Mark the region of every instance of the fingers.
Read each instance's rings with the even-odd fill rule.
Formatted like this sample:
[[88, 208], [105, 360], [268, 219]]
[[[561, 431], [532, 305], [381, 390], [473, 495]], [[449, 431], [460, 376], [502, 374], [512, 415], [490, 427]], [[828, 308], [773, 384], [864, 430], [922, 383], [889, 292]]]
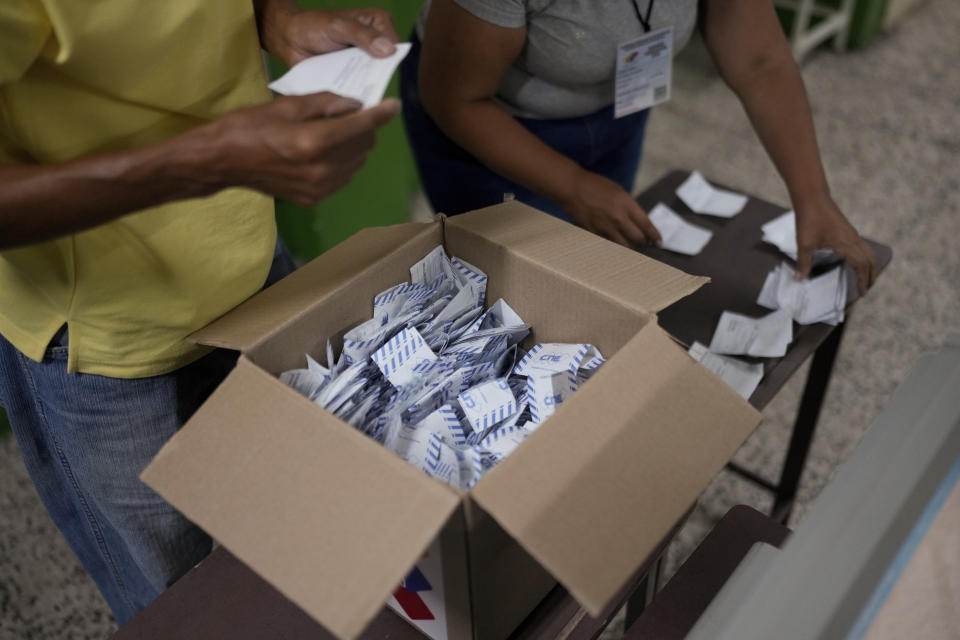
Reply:
[[[375, 57], [385, 57], [393, 54], [396, 50], [394, 44], [398, 40], [389, 15], [385, 11], [373, 9], [346, 12], [341, 12], [331, 19], [328, 26], [327, 37], [334, 41], [344, 45], [353, 45], [363, 49]], [[386, 25], [390, 25], [386, 31], [380, 31]]]
[[323, 142], [330, 146], [336, 146], [352, 139], [374, 131], [388, 122], [400, 112], [400, 102], [392, 98], [384, 101], [378, 105], [361, 111], [353, 112], [338, 118], [331, 123], [317, 123], [322, 125], [335, 124], [335, 126], [324, 126]]
[[630, 210], [630, 216], [633, 223], [642, 233], [647, 243], [660, 247], [662, 244], [662, 238], [658, 230], [649, 219], [645, 211], [633, 200], [633, 206]]
[[340, 116], [360, 109], [362, 105], [359, 101], [328, 92], [322, 92], [300, 96], [285, 96], [274, 99], [270, 104], [270, 108], [280, 112], [284, 116], [291, 120], [308, 120], [318, 118]]
[[389, 40], [392, 44], [399, 41], [399, 37], [397, 33], [390, 13], [384, 10], [371, 8], [369, 9], [347, 10], [357, 21], [372, 27]]
[[798, 254], [796, 268], [794, 276], [795, 281], [800, 281], [806, 279], [809, 275], [812, 268], [813, 255], [815, 250], [811, 245], [802, 245], [798, 247]]
[[855, 255], [847, 258], [856, 271], [858, 279], [858, 291], [861, 296], [865, 295], [868, 289], [873, 285], [876, 275], [876, 266], [875, 257], [870, 247], [862, 239], [856, 248]]

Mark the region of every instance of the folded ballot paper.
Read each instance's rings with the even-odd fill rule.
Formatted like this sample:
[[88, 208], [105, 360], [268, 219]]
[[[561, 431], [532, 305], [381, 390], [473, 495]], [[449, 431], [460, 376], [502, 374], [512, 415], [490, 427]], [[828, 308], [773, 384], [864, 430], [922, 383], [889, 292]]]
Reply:
[[689, 223], [664, 204], [658, 203], [648, 214], [650, 221], [660, 233], [662, 238], [661, 248], [686, 255], [698, 255], [709, 241], [713, 235], [711, 231]]
[[745, 399], [748, 399], [759, 384], [763, 376], [763, 365], [758, 363], [752, 364], [728, 356], [717, 354], [701, 343], [695, 341], [688, 351], [691, 356], [719, 377]]
[[360, 48], [353, 47], [308, 58], [296, 64], [285, 74], [270, 84], [269, 88], [275, 92], [286, 95], [303, 95], [326, 91], [360, 101], [364, 108], [373, 107], [381, 101], [394, 71], [409, 51], [411, 44], [398, 42], [395, 53], [385, 58], [375, 58]]
[[713, 187], [699, 172], [695, 171], [675, 190], [677, 195], [694, 213], [729, 218], [741, 212], [747, 201], [746, 196]]
[[519, 345], [531, 329], [502, 298], [484, 309], [487, 275], [458, 257], [449, 258], [441, 245], [410, 268], [411, 279], [380, 293], [373, 299], [373, 317], [345, 333], [339, 358], [328, 341], [325, 367], [307, 354], [306, 367], [281, 373], [281, 381], [384, 445], [427, 474], [460, 489], [469, 489], [490, 469], [507, 456], [605, 363], [602, 355], [590, 344], [537, 344], [524, 354]]
[[[798, 255], [798, 248], [796, 234], [796, 224], [794, 211], [789, 211], [761, 226], [763, 241], [775, 246], [787, 256], [796, 262]], [[838, 261], [840, 257], [833, 251], [829, 249], [818, 249], [813, 253], [813, 265], [827, 264]]]
[[848, 279], [844, 267], [839, 266], [819, 276], [798, 282], [794, 278], [794, 271], [787, 263], [782, 263], [768, 273], [756, 303], [764, 307], [775, 310], [779, 309], [789, 313], [794, 320], [800, 324], [810, 324], [820, 322], [836, 325], [843, 321], [847, 297]]

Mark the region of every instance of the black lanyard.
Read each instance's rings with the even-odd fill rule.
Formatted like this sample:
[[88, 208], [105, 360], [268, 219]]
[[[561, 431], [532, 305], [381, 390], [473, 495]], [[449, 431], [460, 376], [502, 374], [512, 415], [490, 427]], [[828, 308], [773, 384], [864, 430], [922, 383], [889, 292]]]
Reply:
[[637, 15], [637, 17], [645, 31], [647, 33], [651, 32], [650, 19], [654, 3], [654, 0], [649, 0], [649, 1], [645, 18], [641, 13], [638, 0], [632, 0], [632, 3]]

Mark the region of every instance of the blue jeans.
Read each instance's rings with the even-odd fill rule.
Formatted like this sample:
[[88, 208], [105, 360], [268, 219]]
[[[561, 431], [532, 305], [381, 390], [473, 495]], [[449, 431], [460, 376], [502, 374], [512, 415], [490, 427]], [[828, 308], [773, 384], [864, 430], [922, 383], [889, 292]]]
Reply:
[[[555, 202], [507, 179], [489, 169], [444, 134], [424, 110], [419, 95], [417, 73], [420, 51], [420, 43], [415, 33], [411, 37], [411, 51], [402, 63], [400, 77], [404, 121], [423, 188], [434, 210], [452, 215], [495, 204], [514, 198], [569, 222], [570, 216]], [[613, 118], [613, 107], [609, 106], [591, 114], [579, 118], [553, 119], [517, 118], [518, 122], [551, 148], [573, 160], [585, 169], [611, 179], [630, 193], [639, 165], [649, 109], [618, 119]]]
[[[119, 379], [84, 373], [66, 374], [68, 334], [64, 329], [50, 344], [41, 363], [28, 359], [0, 335], [0, 406], [4, 406], [29, 474], [46, 509], [106, 599], [118, 623], [122, 625], [209, 552], [212, 540], [137, 478], [156, 453], [204, 401], [234, 366], [237, 354], [219, 349], [172, 373], [139, 379]], [[290, 272], [294, 264], [280, 241], [267, 285]]]

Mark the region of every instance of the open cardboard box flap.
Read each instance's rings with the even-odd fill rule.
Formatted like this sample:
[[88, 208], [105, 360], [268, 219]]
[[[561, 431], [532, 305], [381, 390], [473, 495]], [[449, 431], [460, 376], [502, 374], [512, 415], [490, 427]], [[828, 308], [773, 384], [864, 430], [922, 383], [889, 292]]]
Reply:
[[325, 298], [375, 266], [381, 258], [403, 244], [429, 234], [436, 235], [436, 245], [442, 242], [441, 222], [424, 223], [409, 223], [363, 229], [321, 255], [272, 286], [245, 301], [220, 318], [189, 336], [189, 340], [196, 343], [246, 352], [263, 339], [281, 330], [286, 323], [297, 318], [307, 309], [323, 302]]
[[471, 496], [566, 588], [591, 615], [598, 616], [722, 468], [761, 419], [758, 413], [719, 379], [678, 348], [662, 330], [651, 321], [598, 372], [587, 385], [560, 406], [544, 428], [537, 431], [472, 490]]
[[141, 476], [142, 480], [338, 637], [355, 638], [378, 611], [460, 502], [457, 492], [434, 480], [330, 414], [318, 412], [314, 404], [241, 356], [236, 368], [183, 428], [165, 445]]
[[692, 275], [609, 241], [517, 201], [496, 205], [447, 219], [446, 224], [481, 236], [558, 274], [609, 296], [628, 307], [649, 312], [659, 311], [696, 290], [709, 281], [708, 277]]

